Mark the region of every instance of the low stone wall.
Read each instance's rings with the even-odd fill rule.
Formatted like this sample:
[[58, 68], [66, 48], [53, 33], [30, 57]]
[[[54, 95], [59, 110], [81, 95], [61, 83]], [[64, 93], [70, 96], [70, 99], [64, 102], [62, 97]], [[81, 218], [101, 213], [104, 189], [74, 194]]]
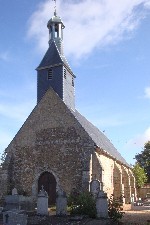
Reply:
[[144, 185], [142, 188], [138, 188], [137, 191], [137, 196], [138, 198], [142, 198], [142, 199], [146, 198], [146, 194], [149, 193], [150, 193], [150, 184], [148, 184]]
[[132, 205], [131, 210], [137, 211], [146, 210], [150, 210], [150, 206], [136, 206]]
[[123, 211], [127, 211], [131, 210], [131, 204], [124, 204], [123, 207]]

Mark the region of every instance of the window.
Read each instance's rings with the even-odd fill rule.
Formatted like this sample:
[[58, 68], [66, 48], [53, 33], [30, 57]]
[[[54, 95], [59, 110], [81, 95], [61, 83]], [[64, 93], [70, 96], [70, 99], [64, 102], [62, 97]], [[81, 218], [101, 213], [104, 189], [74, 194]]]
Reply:
[[66, 80], [66, 69], [64, 69], [64, 77]]
[[49, 69], [48, 72], [48, 80], [51, 80], [53, 75], [53, 73], [52, 69]]

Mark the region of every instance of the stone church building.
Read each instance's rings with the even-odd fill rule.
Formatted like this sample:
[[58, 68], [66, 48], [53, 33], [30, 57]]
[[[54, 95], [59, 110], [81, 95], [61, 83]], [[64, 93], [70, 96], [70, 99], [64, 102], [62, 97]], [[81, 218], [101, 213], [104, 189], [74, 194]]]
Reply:
[[47, 25], [49, 32], [49, 47], [41, 62], [37, 68], [37, 104], [23, 125], [5, 151], [6, 156], [0, 171], [0, 185], [1, 195], [3, 196], [11, 192], [14, 187], [17, 188], [19, 194], [23, 194], [29, 196], [36, 196], [43, 185], [49, 196], [49, 204], [55, 204], [57, 191], [62, 190], [68, 195], [71, 191], [75, 189], [80, 191], [85, 190], [89, 190], [90, 183], [94, 178], [103, 183], [103, 190], [109, 195], [114, 194], [114, 198], [119, 198], [121, 194], [124, 194], [126, 203], [130, 203], [132, 194], [136, 195], [135, 180], [130, 167], [125, 160], [105, 135], [92, 124], [82, 115], [75, 109], [75, 94], [74, 79], [76, 78], [67, 61], [64, 55], [63, 48], [63, 30], [65, 27], [61, 19], [55, 12], [53, 17], [49, 20]]

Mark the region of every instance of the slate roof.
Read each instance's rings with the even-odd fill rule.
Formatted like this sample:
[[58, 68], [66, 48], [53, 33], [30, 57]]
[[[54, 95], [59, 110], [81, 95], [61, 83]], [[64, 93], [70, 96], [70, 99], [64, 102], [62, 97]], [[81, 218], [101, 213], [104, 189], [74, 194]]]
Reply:
[[97, 146], [101, 148], [109, 154], [114, 158], [121, 162], [129, 167], [131, 167], [130, 166], [117, 150], [107, 137], [95, 126], [91, 123], [83, 116], [76, 110], [75, 113], [73, 110], [72, 112], [76, 118], [82, 126], [92, 139]]
[[66, 56], [60, 55], [60, 54], [55, 43], [55, 41], [52, 41], [46, 53], [41, 62], [37, 68], [37, 70], [41, 68], [48, 67], [58, 64], [63, 64], [73, 73], [71, 70], [71, 69], [65, 57]]

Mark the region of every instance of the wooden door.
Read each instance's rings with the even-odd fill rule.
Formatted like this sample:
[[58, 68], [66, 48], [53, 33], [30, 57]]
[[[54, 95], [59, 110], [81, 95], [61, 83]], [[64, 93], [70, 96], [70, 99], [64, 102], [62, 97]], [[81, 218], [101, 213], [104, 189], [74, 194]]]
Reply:
[[48, 194], [48, 202], [49, 206], [51, 205], [55, 205], [56, 201], [56, 182], [55, 178], [53, 174], [48, 172], [43, 172], [45, 173], [42, 173], [38, 181], [38, 194], [39, 192], [42, 188], [42, 184], [44, 188], [44, 189]]

